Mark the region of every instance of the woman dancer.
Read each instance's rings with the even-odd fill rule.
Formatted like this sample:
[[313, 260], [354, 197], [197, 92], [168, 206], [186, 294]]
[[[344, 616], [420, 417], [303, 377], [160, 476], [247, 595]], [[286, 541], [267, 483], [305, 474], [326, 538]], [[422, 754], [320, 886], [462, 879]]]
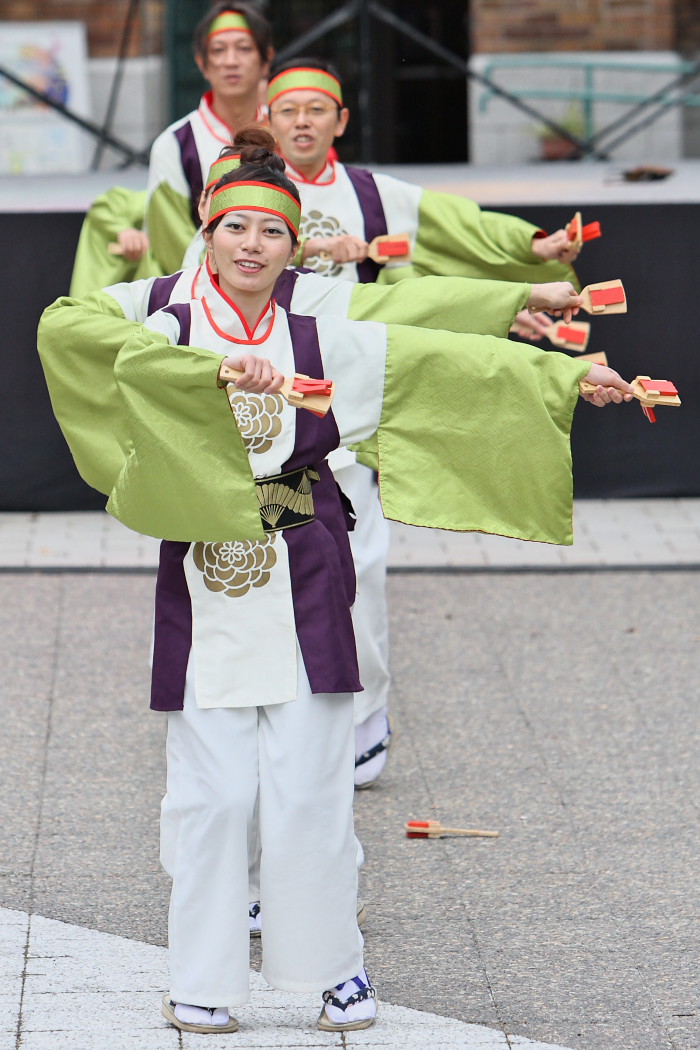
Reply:
[[[355, 585], [342, 506], [325, 458], [334, 447], [379, 435], [387, 513], [408, 520], [570, 542], [570, 480], [567, 427], [582, 377], [599, 384], [590, 399], [599, 405], [630, 398], [629, 387], [612, 370], [529, 349], [516, 355], [501, 339], [432, 333], [426, 356], [426, 333], [386, 325], [288, 315], [270, 299], [276, 279], [297, 249], [299, 198], [276, 156], [252, 148], [213, 194], [206, 235], [216, 276], [208, 295], [158, 311], [121, 349], [114, 369], [124, 412], [113, 424], [124, 452], [118, 475], [107, 479], [111, 511], [130, 526], [163, 538], [157, 587], [152, 707], [168, 712], [168, 779], [162, 814], [162, 860], [173, 879], [169, 927], [171, 984], [162, 1012], [179, 1029], [198, 1032], [235, 1031], [238, 1022], [228, 1012], [248, 999], [248, 829], [259, 798], [264, 977], [274, 986], [291, 992], [326, 988], [318, 1026], [330, 1031], [369, 1027], [376, 1014], [376, 997], [364, 967], [356, 914], [356, 871], [353, 829], [353, 694], [359, 685], [350, 611]], [[322, 380], [325, 371], [337, 382], [332, 410], [322, 418], [293, 407], [279, 397], [283, 377], [299, 372]], [[509, 498], [504, 505], [486, 434], [480, 463], [464, 455], [464, 442], [473, 446], [499, 404], [498, 461], [509, 476]], [[425, 406], [413, 376], [421, 369], [440, 398], [441, 412]], [[446, 464], [443, 433], [437, 435], [437, 456], [426, 441], [425, 418], [432, 430], [452, 429], [451, 464]], [[54, 401], [60, 422], [68, 423], [73, 409], [65, 390]], [[78, 463], [91, 437], [83, 427], [71, 444]], [[420, 481], [428, 465], [436, 510], [430, 511]], [[439, 491], [439, 459], [449, 479], [449, 499]], [[221, 378], [224, 366], [242, 372], [234, 384]], [[519, 422], [527, 418], [530, 441], [523, 444]], [[460, 431], [451, 420], [456, 405]]]

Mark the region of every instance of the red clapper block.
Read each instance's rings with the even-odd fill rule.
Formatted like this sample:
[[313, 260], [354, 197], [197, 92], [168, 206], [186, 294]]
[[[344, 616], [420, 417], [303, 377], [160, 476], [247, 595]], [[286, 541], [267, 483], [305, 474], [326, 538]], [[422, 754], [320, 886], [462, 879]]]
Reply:
[[602, 233], [599, 220], [582, 226], [581, 213], [577, 211], [574, 216], [565, 228], [570, 242], [576, 245], [580, 251], [583, 243], [602, 236]]
[[640, 400], [641, 407], [644, 414], [651, 423], [656, 422], [655, 406], [662, 405], [677, 407], [681, 404], [677, 389], [672, 382], [665, 380], [655, 380], [645, 376], [639, 376], [632, 382], [635, 389], [634, 396]]
[[439, 821], [408, 821], [405, 825], [407, 837], [412, 838], [437, 838], [445, 836], [494, 837], [499, 837], [499, 831], [486, 831], [475, 829], [459, 829], [443, 827]]
[[590, 335], [590, 324], [586, 322], [577, 322], [573, 321], [567, 324], [555, 322], [546, 332], [547, 337], [554, 346], [579, 352], [583, 351], [587, 346]]
[[582, 236], [584, 243], [602, 236], [602, 233], [599, 221], [595, 221], [585, 225], [582, 229]]
[[301, 374], [296, 374], [292, 384], [291, 390], [287, 396], [288, 403], [298, 408], [305, 408], [322, 419], [329, 410], [335, 387], [333, 382], [329, 380], [312, 379]]
[[580, 294], [582, 298], [582, 307], [586, 312], [597, 315], [608, 314], [618, 314], [627, 312], [627, 303], [625, 291], [621, 281], [616, 280], [589, 285], [582, 289]]
[[[654, 409], [658, 406], [678, 407], [682, 404], [675, 385], [671, 382], [666, 380], [653, 380], [647, 376], [638, 376], [631, 382], [633, 397], [640, 401], [643, 412], [650, 422], [656, 422], [656, 417]], [[582, 393], [593, 393], [596, 388], [593, 384], [581, 381], [579, 385]]]
[[[369, 244], [367, 249], [368, 257], [378, 264], [383, 264], [391, 260], [409, 262], [411, 258], [411, 242], [409, 234], [388, 234], [375, 237]], [[322, 260], [327, 261], [332, 257], [330, 252], [322, 250], [318, 254]]]
[[[335, 385], [332, 381], [324, 379], [314, 379], [302, 374], [297, 374], [290, 378], [285, 378], [279, 393], [294, 407], [303, 408], [322, 418], [326, 415], [330, 408], [335, 390]], [[219, 385], [224, 386], [240, 378], [244, 373], [222, 364], [219, 373]]]
[[410, 239], [407, 235], [395, 236], [377, 237], [371, 242], [369, 248], [369, 256], [378, 262], [390, 258], [409, 258], [411, 253]]

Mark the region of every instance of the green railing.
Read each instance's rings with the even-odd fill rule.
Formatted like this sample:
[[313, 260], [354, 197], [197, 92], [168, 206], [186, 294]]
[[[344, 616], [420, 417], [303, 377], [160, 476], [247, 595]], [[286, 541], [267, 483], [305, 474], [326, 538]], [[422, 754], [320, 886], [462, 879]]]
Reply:
[[[690, 77], [697, 71], [697, 64], [680, 59], [676, 62], [644, 63], [573, 57], [569, 58], [553, 58], [545, 54], [523, 56], [509, 56], [492, 60], [485, 65], [482, 75], [491, 82], [500, 70], [526, 68], [574, 70], [582, 74], [581, 88], [569, 89], [547, 88], [519, 88], [508, 86], [508, 92], [515, 98], [537, 100], [578, 102], [581, 106], [582, 127], [581, 138], [591, 142], [596, 136], [594, 124], [594, 107], [598, 102], [638, 106], [648, 102], [649, 95], [622, 91], [596, 91], [595, 80], [597, 74], [610, 72], [621, 73], [667, 74], [677, 78]], [[667, 97], [660, 97], [656, 103], [661, 109], [676, 106], [700, 106], [700, 94], [683, 92], [678, 98], [672, 89]], [[492, 99], [499, 96], [488, 86], [481, 91], [478, 102], [478, 112], [485, 113]]]

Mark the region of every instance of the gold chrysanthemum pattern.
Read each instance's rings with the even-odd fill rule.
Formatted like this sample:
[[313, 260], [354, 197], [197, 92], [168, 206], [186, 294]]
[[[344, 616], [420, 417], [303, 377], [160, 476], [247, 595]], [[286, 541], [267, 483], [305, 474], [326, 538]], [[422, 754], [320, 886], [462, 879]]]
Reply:
[[229, 402], [238, 428], [247, 450], [259, 454], [266, 452], [272, 447], [273, 439], [280, 434], [282, 427], [281, 415], [283, 408], [283, 400], [281, 395], [259, 395], [246, 393], [229, 384], [228, 392]]
[[205, 585], [211, 592], [222, 592], [229, 597], [242, 597], [252, 588], [260, 588], [269, 582], [271, 570], [276, 563], [277, 555], [274, 547], [275, 535], [270, 533], [263, 541], [229, 541], [221, 543], [196, 543], [193, 552], [194, 563], [202, 574]]
[[[343, 235], [348, 233], [336, 218], [328, 216], [317, 210], [313, 210], [301, 218], [300, 237], [331, 237]], [[318, 257], [308, 260], [315, 272], [324, 276], [339, 276], [342, 271], [341, 265], [336, 263], [331, 259], [324, 260]]]

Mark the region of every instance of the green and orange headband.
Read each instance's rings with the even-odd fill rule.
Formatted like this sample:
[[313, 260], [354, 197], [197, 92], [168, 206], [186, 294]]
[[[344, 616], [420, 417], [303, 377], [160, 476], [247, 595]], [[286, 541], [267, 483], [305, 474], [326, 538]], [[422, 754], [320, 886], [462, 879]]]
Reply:
[[210, 167], [205, 186], [205, 192], [208, 192], [223, 177], [233, 171], [238, 169], [241, 165], [239, 153], [229, 153], [215, 160]]
[[223, 12], [213, 19], [209, 27], [207, 38], [209, 39], [216, 34], [231, 30], [235, 30], [252, 34], [251, 28], [245, 16], [239, 12], [234, 10], [230, 10]]
[[227, 184], [213, 192], [211, 202], [207, 226], [223, 214], [233, 211], [258, 211], [275, 215], [284, 221], [297, 240], [301, 217], [301, 205], [290, 193], [281, 188], [260, 181], [241, 181]]
[[335, 76], [320, 69], [300, 67], [286, 70], [275, 76], [269, 83], [267, 100], [269, 106], [283, 94], [297, 90], [316, 91], [329, 96], [341, 107], [343, 103], [341, 84]]

